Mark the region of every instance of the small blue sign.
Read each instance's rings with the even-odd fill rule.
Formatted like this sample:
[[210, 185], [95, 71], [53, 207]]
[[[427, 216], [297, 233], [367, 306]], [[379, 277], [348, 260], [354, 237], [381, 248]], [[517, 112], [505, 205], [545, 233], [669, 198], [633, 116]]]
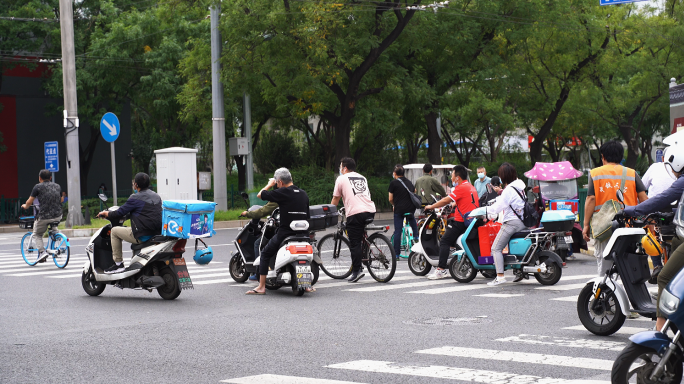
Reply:
[[44, 142], [45, 164], [45, 169], [46, 169], [52, 172], [59, 172], [59, 163], [58, 144], [57, 140], [50, 142]]
[[664, 158], [664, 151], [661, 149], [657, 149], [656, 152], [656, 162], [663, 162]]
[[600, 4], [601, 6], [608, 5], [622, 4], [627, 3], [631, 3], [643, 1], [648, 1], [646, 0], [600, 0]]
[[101, 133], [105, 141], [109, 142], [113, 142], [118, 138], [120, 131], [120, 124], [118, 119], [116, 115], [110, 112], [108, 112], [102, 117], [100, 127]]

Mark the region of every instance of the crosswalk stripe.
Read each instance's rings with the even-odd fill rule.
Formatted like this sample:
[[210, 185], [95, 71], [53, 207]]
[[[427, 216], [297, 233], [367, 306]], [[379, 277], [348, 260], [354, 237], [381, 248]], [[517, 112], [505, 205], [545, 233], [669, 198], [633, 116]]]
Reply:
[[[452, 287], [438, 288], [407, 292], [407, 293], [424, 294], [439, 294], [486, 288], [489, 287], [485, 284], [481, 283], [471, 283], [468, 285], [460, 284]], [[559, 285], [539, 287], [535, 289], [542, 289], [565, 290], [574, 289], [578, 286], [584, 287], [585, 283], [580, 284], [575, 284]], [[563, 276], [560, 281], [564, 281], [581, 280], [595, 277], [595, 275], [572, 275], [570, 276]], [[535, 280], [530, 279], [521, 283], [523, 284], [537, 284], [539, 283]], [[477, 280], [480, 281], [488, 281], [489, 279], [485, 280]], [[565, 288], [571, 286], [574, 288]], [[475, 286], [474, 288], [470, 286]]]
[[585, 380], [568, 380], [528, 375], [520, 375], [511, 373], [443, 366], [436, 365], [426, 366], [413, 366], [383, 361], [363, 360], [357, 360], [344, 363], [334, 364], [326, 366], [328, 368], [354, 370], [359, 371], [417, 376], [444, 379], [483, 383], [536, 384], [609, 384], [609, 381]]
[[[82, 271], [77, 274], [68, 274], [53, 276], [44, 276], [47, 278], [56, 278], [60, 279], [71, 278], [79, 278], [81, 277], [83, 272]], [[73, 270], [70, 272], [74, 272]]]
[[235, 281], [231, 278], [227, 279], [222, 279], [208, 280], [194, 281], [193, 279], [193, 285], [203, 285], [207, 284], [226, 283], [233, 282]]
[[347, 289], [344, 291], [363, 292], [370, 292], [390, 290], [417, 287], [437, 285], [446, 284], [454, 284], [454, 281], [451, 279], [445, 279], [441, 280], [434, 280], [424, 281], [402, 284], [391, 284], [391, 282], [386, 284], [372, 286], [368, 287]]
[[419, 294], [438, 294], [463, 291], [483, 289], [490, 288], [486, 283], [480, 283], [478, 284], [461, 284], [450, 287], [431, 289], [412, 291], [406, 293]]
[[312, 378], [290, 376], [267, 374], [260, 375], [250, 376], [225, 380], [220, 381], [226, 383], [245, 384], [362, 384], [364, 383], [346, 381]]
[[523, 294], [506, 294], [500, 293], [502, 294], [496, 293], [491, 293], [487, 294], [474, 295], [472, 296], [481, 297], [500, 298], [506, 298], [515, 297], [526, 296]]
[[562, 337], [524, 334], [497, 339], [494, 341], [542, 345], [546, 345], [576, 348], [602, 350], [621, 351], [626, 347], [627, 343], [613, 341], [603, 340], [581, 339]]
[[[632, 335], [640, 332], [652, 330], [652, 328], [625, 327], [623, 326], [615, 333], [619, 334]], [[563, 329], [590, 332], [582, 325], [579, 325], [575, 326], [561, 328]]]
[[464, 357], [481, 356], [487, 360], [507, 361], [521, 363], [538, 364], [600, 370], [605, 370], [610, 371], [613, 365], [613, 361], [590, 358], [575, 357], [533, 353], [517, 352], [495, 350], [474, 348], [468, 348], [448, 346], [416, 351], [416, 353], [458, 357]]
[[560, 291], [578, 289], [584, 288], [586, 285], [586, 283], [580, 283], [576, 284], [572, 284], [556, 285], [537, 287], [534, 289], [541, 290], [551, 290]]
[[72, 273], [76, 271], [82, 272], [81, 266], [76, 267], [67, 267], [63, 269], [56, 269], [49, 271], [28, 272], [22, 273], [17, 273], [5, 275], [4, 276], [22, 277], [25, 276], [35, 276], [55, 274], [65, 274]]
[[[334, 282], [319, 284], [318, 283], [314, 286], [317, 288], [323, 288], [339, 286], [350, 286], [346, 279], [332, 279]], [[394, 277], [390, 282], [400, 281], [425, 279], [425, 277], [411, 275], [409, 276], [400, 276]], [[367, 276], [362, 280], [358, 281], [357, 283], [353, 283], [353, 285], [357, 285], [374, 283], [379, 284], [371, 277]]]
[[576, 296], [568, 296], [566, 297], [552, 298], [548, 300], [558, 301], [577, 302], [578, 296], [579, 295], [574, 295]]

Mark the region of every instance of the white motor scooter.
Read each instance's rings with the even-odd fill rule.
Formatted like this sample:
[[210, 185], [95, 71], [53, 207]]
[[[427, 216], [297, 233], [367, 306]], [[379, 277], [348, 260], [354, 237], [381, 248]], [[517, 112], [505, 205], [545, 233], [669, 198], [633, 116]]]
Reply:
[[[284, 286], [290, 285], [295, 295], [301, 296], [306, 292], [311, 289], [314, 283], [314, 274], [312, 270], [312, 264], [314, 261], [314, 248], [312, 245], [312, 240], [308, 233], [309, 223], [305, 220], [291, 221], [290, 228], [300, 233], [294, 236], [291, 236], [283, 240], [276, 255], [274, 268], [268, 272], [266, 280], [266, 288], [270, 290], [276, 290]], [[269, 218], [265, 226], [274, 228], [277, 227], [277, 221], [279, 217], [279, 209], [277, 208]], [[254, 261], [253, 266], [257, 268], [260, 264], [261, 258], [259, 255]]]
[[[122, 226], [127, 217], [123, 217], [118, 221], [106, 225], [93, 234], [86, 248], [86, 254], [88, 258], [83, 267], [82, 280], [82, 285], [85, 292], [92, 296], [98, 296], [103, 292], [107, 284], [120, 288], [145, 289], [151, 292], [154, 288], [163, 299], [172, 300], [179, 296], [182, 289], [192, 289], [193, 287], [183, 256], [187, 240], [159, 235], [152, 238], [144, 243], [132, 245], [133, 255], [126, 269], [122, 272], [111, 274], [105, 274], [104, 270], [113, 264], [111, 241], [111, 229], [118, 226]], [[107, 202], [107, 196], [100, 194], [100, 198], [103, 202]], [[112, 206], [107, 211], [115, 211], [120, 207]]]

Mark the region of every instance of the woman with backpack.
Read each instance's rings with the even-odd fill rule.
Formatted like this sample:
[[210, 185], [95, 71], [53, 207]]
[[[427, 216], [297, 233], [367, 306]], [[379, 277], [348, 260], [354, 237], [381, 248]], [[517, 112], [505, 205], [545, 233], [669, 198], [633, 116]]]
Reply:
[[[492, 245], [492, 254], [496, 268], [497, 276], [494, 280], [487, 285], [494, 286], [508, 282], [504, 276], [504, 260], [502, 251], [507, 246], [510, 239], [516, 232], [522, 231], [528, 228], [523, 222], [525, 207], [527, 202], [525, 198], [525, 183], [518, 178], [516, 169], [512, 164], [505, 162], [498, 168], [498, 175], [501, 180], [503, 191], [492, 206], [487, 207], [487, 214], [489, 218], [496, 218], [499, 213], [503, 211], [502, 226], [495, 239]], [[522, 274], [516, 276], [513, 282], [519, 281], [523, 278]]]

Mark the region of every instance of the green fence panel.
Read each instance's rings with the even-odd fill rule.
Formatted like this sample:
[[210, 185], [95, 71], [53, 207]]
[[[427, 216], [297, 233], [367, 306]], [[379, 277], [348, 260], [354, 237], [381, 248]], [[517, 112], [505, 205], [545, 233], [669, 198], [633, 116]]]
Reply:
[[0, 223], [11, 223], [18, 222], [19, 217], [25, 215], [31, 215], [30, 211], [23, 210], [21, 206], [26, 200], [21, 198], [4, 198], [4, 196], [0, 196]]
[[579, 198], [578, 211], [579, 209], [579, 223], [581, 227], [583, 227], [584, 219], [585, 213], [584, 215], [585, 210], [584, 209], [587, 196], [587, 190], [586, 188], [582, 188], [578, 190]]

